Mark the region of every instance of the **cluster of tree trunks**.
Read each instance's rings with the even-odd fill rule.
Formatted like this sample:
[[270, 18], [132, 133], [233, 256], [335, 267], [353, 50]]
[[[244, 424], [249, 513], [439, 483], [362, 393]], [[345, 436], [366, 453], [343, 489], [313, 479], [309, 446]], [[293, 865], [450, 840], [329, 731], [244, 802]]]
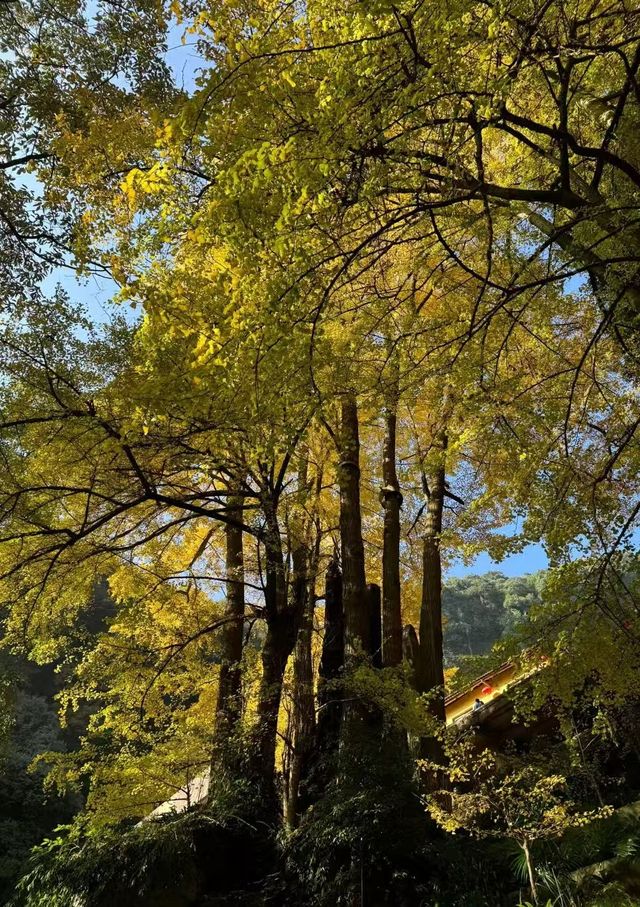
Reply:
[[[427, 483], [423, 556], [423, 580], [420, 634], [402, 624], [400, 568], [400, 512], [402, 497], [396, 471], [396, 386], [389, 393], [385, 419], [381, 501], [384, 521], [382, 564], [383, 589], [366, 581], [360, 493], [359, 430], [357, 401], [353, 393], [342, 396], [341, 423], [337, 443], [340, 502], [340, 557], [331, 560], [326, 571], [324, 595], [324, 633], [316, 693], [312, 652], [317, 575], [320, 553], [320, 525], [307, 520], [296, 527], [289, 573], [279, 524], [276, 495], [266, 495], [263, 501], [265, 568], [264, 610], [266, 634], [262, 651], [262, 676], [258, 694], [251, 766], [270, 808], [275, 801], [275, 762], [278, 725], [286, 666], [293, 652], [292, 676], [286, 744], [284, 790], [284, 818], [290, 829], [296, 826], [301, 810], [300, 786], [313, 763], [347, 743], [371, 717], [356, 697], [342, 695], [340, 675], [363, 657], [375, 668], [398, 666], [405, 657], [412, 665], [416, 691], [430, 693], [432, 714], [440, 723], [445, 721], [441, 602], [442, 594], [440, 540], [446, 486], [444, 458], [447, 438], [441, 437], [442, 462]], [[222, 661], [213, 759], [219, 758], [240, 717], [244, 600], [242, 530], [238, 522], [227, 524], [227, 603], [221, 635]], [[421, 746], [422, 756], [438, 757], [438, 745], [426, 739]], [[301, 466], [302, 484], [306, 481], [306, 466]], [[235, 498], [230, 506], [241, 506]]]

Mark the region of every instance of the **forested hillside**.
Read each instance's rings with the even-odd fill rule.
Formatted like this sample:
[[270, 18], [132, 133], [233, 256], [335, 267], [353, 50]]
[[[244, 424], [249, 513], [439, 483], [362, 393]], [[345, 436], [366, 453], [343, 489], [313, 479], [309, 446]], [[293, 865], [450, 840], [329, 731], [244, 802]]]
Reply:
[[35, 759], [43, 752], [66, 749], [66, 744], [52, 697], [53, 679], [50, 671], [38, 673], [15, 659], [3, 658], [0, 668], [0, 680], [3, 690], [3, 721], [0, 756], [0, 891], [0, 903], [4, 903], [11, 893], [13, 884], [25, 867], [31, 849], [52, 833], [55, 827], [71, 819], [78, 804], [69, 803], [55, 796], [47, 796], [43, 789], [44, 768], [31, 772], [30, 767]]
[[[637, 905], [640, 781], [639, 349], [640, 327], [640, 7], [635, 0], [90, 0], [0, 0], [0, 617], [3, 765], [0, 834], [12, 842], [0, 869], [12, 907], [206, 907], [213, 904], [430, 907]], [[527, 550], [544, 551], [548, 571], [515, 580], [496, 574], [445, 581], [447, 568], [482, 556], [496, 563]], [[51, 832], [59, 808], [69, 821]]]
[[452, 664], [462, 656], [484, 655], [488, 653], [496, 642], [512, 633], [525, 618], [531, 606], [541, 602], [544, 579], [544, 573], [508, 578], [497, 571], [480, 575], [446, 579], [443, 590], [444, 643], [443, 648], [446, 664]]
[[[23, 657], [2, 651], [0, 659], [0, 904], [10, 900], [15, 882], [26, 869], [31, 850], [45, 839], [52, 836], [57, 828], [72, 821], [84, 805], [84, 790], [80, 789], [65, 794], [46, 785], [47, 764], [39, 758], [48, 753], [63, 753], [75, 749], [86, 729], [90, 710], [86, 707], [74, 710], [62, 708], [57, 696], [64, 690], [69, 669], [63, 659], [39, 665]], [[95, 634], [103, 628], [114, 607], [104, 583], [99, 583], [94, 590], [90, 611], [76, 627], [76, 631]]]

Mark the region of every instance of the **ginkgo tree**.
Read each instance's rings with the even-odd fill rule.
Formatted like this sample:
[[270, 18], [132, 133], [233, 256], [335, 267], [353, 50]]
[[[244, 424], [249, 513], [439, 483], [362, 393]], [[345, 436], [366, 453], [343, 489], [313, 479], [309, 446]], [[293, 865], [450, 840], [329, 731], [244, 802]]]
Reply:
[[[636, 651], [632, 595], [618, 612], [603, 586], [637, 521], [636, 226], [637, 13], [624, 6], [523, 2], [461, 3], [177, 3], [136, 7], [120, 24], [106, 10], [71, 9], [77, 40], [62, 29], [46, 109], [28, 108], [39, 128], [32, 166], [43, 187], [42, 211], [67, 228], [65, 249], [80, 272], [99, 267], [117, 282], [116, 303], [137, 313], [99, 330], [61, 294], [2, 327], [0, 569], [7, 642], [41, 660], [69, 659], [72, 675], [63, 703], [94, 708], [80, 753], [56, 759], [53, 774], [61, 783], [91, 774], [89, 807], [100, 822], [138, 814], [209, 765], [213, 801], [230, 780], [241, 785], [250, 816], [278, 823], [277, 779], [286, 708], [292, 707], [284, 754], [287, 825], [315, 821], [308, 804], [345, 780], [360, 735], [386, 739], [404, 759], [407, 734], [423, 737], [423, 755], [437, 755], [445, 718], [441, 599], [443, 563], [487, 549], [499, 556], [530, 541], [544, 542], [555, 566], [569, 563], [580, 545], [589, 557], [587, 612], [596, 625], [621, 625]], [[571, 642], [548, 627], [571, 620], [572, 595], [540, 619], [545, 657], [559, 665], [578, 657], [566, 699], [597, 664], [579, 632]], [[201, 64], [192, 92], [168, 83], [163, 40], [142, 26], [151, 21], [183, 29]], [[93, 636], [78, 630], [96, 581], [106, 575], [114, 602], [112, 619]], [[27, 28], [23, 68], [41, 51]], [[313, 639], [321, 599], [325, 617], [322, 645]], [[519, 520], [517, 535], [495, 532]], [[95, 33], [101, 54], [88, 51]]]

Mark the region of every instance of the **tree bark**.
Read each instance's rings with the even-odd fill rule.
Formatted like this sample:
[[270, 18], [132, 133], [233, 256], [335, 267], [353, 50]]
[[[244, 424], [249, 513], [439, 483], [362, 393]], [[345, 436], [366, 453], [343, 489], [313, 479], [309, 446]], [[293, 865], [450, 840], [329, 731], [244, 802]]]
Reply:
[[382, 659], [384, 666], [394, 666], [402, 661], [402, 634], [400, 568], [399, 556], [400, 546], [400, 511], [402, 500], [396, 469], [396, 434], [398, 387], [398, 374], [397, 366], [393, 369], [392, 385], [387, 394], [388, 398], [385, 413], [385, 432], [383, 446], [383, 456], [381, 501], [384, 509], [382, 571]]
[[[442, 626], [442, 570], [440, 544], [446, 483], [444, 458], [448, 440], [443, 432], [439, 440], [442, 453], [441, 463], [434, 469], [427, 483], [427, 502], [426, 523], [423, 541], [423, 577], [418, 657], [414, 675], [418, 692], [430, 694], [430, 712], [443, 730], [446, 723], [444, 695], [443, 639]], [[420, 751], [423, 758], [437, 764], [442, 764], [444, 757], [442, 745], [437, 736], [425, 736], [420, 743]], [[427, 772], [424, 779], [428, 788], [438, 788], [443, 780], [439, 772]]]
[[288, 601], [282, 546], [275, 504], [271, 499], [263, 502], [266, 521], [265, 550], [266, 555], [265, 610], [267, 630], [261, 658], [262, 670], [256, 709], [257, 715], [254, 744], [254, 776], [261, 783], [263, 803], [259, 804], [267, 813], [273, 813], [276, 804], [275, 787], [275, 758], [278, 715], [281, 701], [284, 675], [287, 662], [295, 644], [300, 618], [300, 604], [292, 595], [292, 602]]
[[382, 636], [381, 613], [381, 594], [380, 587], [376, 584], [368, 584], [366, 588], [366, 595], [369, 624], [369, 646], [368, 653], [371, 658], [372, 665], [377, 668], [382, 668]]
[[310, 553], [305, 546], [300, 545], [293, 551], [293, 595], [298, 601], [297, 607], [303, 614], [295, 645], [293, 656], [292, 704], [288, 739], [289, 755], [285, 781], [284, 815], [286, 826], [292, 831], [298, 824], [298, 801], [299, 787], [305, 764], [315, 737], [315, 711], [313, 669], [311, 644], [312, 640], [315, 591]]
[[404, 627], [403, 634], [403, 657], [409, 664], [414, 671], [419, 657], [419, 643], [417, 634], [413, 625], [409, 624]]
[[[415, 685], [415, 671], [420, 657], [418, 636], [413, 625], [409, 624], [403, 628], [403, 659], [409, 664], [411, 671], [411, 675]], [[406, 745], [413, 759], [418, 759], [421, 755], [421, 739], [412, 734], [408, 733], [405, 737]]]
[[[339, 480], [340, 488], [340, 525], [343, 590], [345, 665], [347, 670], [356, 663], [359, 653], [369, 653], [371, 648], [369, 612], [367, 602], [360, 496], [359, 433], [357, 404], [354, 394], [345, 394], [342, 399], [341, 418]], [[340, 739], [341, 752], [345, 752], [356, 744], [366, 726], [366, 711], [361, 703], [351, 696], [347, 696], [343, 705]]]
[[[216, 720], [214, 734], [214, 763], [229, 768], [229, 740], [241, 716], [241, 665], [243, 641], [244, 615], [245, 611], [243, 537], [242, 528], [229, 523], [225, 525], [226, 548], [226, 604], [224, 614], [225, 622], [221, 630], [219, 643], [221, 655], [221, 663], [216, 710]], [[228, 514], [240, 523], [242, 519], [241, 500], [234, 497], [229, 500], [230, 510]]]
[[298, 825], [300, 810], [300, 787], [308, 772], [310, 759], [316, 739], [316, 724], [312, 646], [316, 597], [316, 579], [320, 554], [322, 530], [318, 512], [318, 504], [322, 489], [322, 469], [317, 470], [315, 478], [315, 499], [312, 504], [313, 516], [309, 516], [311, 508], [308, 497], [310, 489], [308, 480], [309, 452], [306, 446], [302, 450], [298, 470], [298, 494], [296, 527], [297, 539], [292, 555], [293, 567], [293, 596], [300, 602], [296, 607], [302, 615], [294, 650], [291, 712], [288, 733], [288, 756], [285, 774], [285, 791], [284, 814], [286, 826], [292, 830]]
[[444, 464], [436, 469], [430, 479], [425, 532], [423, 539], [423, 577], [420, 622], [420, 636], [419, 657], [416, 666], [416, 685], [419, 692], [437, 691], [431, 706], [434, 716], [441, 722], [445, 722], [442, 616], [442, 571], [440, 545], [445, 487], [445, 469]]
[[325, 612], [323, 644], [319, 672], [318, 699], [319, 705], [317, 734], [319, 750], [327, 751], [335, 747], [337, 743], [341, 716], [341, 708], [340, 695], [333, 685], [328, 688], [327, 684], [337, 679], [344, 664], [344, 631], [342, 589], [342, 574], [335, 560], [331, 560], [328, 566], [325, 579]]
[[339, 474], [340, 496], [340, 523], [343, 594], [345, 655], [347, 661], [360, 649], [369, 650], [369, 626], [365, 599], [366, 589], [360, 496], [359, 434], [357, 403], [354, 394], [345, 394], [342, 401]]

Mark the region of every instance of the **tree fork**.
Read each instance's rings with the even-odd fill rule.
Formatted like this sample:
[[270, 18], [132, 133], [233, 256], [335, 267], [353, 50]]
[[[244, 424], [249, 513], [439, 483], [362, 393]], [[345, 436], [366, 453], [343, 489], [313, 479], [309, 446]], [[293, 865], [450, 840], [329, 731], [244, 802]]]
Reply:
[[293, 596], [290, 604], [288, 598], [283, 553], [275, 503], [271, 498], [263, 501], [266, 521], [265, 544], [266, 559], [265, 608], [267, 631], [261, 657], [262, 675], [258, 693], [256, 725], [254, 735], [253, 768], [252, 773], [261, 786], [262, 800], [258, 808], [268, 816], [273, 816], [277, 810], [277, 801], [275, 789], [275, 759], [278, 717], [282, 694], [284, 675], [288, 659], [294, 647], [301, 615], [299, 602]]

